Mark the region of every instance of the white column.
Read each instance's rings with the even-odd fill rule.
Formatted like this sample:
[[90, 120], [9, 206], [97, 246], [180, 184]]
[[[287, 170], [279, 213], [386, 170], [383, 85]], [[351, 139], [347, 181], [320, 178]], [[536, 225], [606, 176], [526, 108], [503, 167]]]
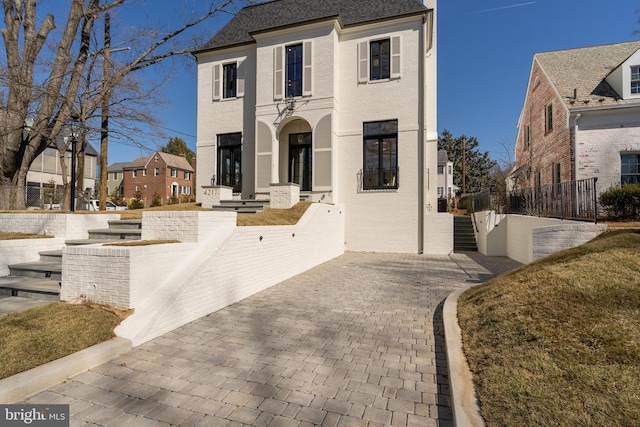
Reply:
[[273, 138], [272, 141], [271, 164], [271, 184], [279, 184], [279, 142], [278, 138]]

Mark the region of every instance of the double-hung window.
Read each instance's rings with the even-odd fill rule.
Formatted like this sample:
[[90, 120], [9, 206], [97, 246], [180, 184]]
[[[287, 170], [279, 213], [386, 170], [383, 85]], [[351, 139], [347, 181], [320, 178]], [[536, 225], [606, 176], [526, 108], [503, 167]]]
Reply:
[[244, 61], [240, 60], [227, 63], [214, 63], [212, 72], [213, 76], [213, 80], [212, 84], [213, 88], [213, 101], [218, 101], [222, 99], [230, 99], [244, 97], [244, 88], [245, 84], [244, 73]]
[[176, 178], [177, 178], [178, 174], [178, 170], [174, 168], [172, 168], [171, 167], [170, 172], [171, 177]]
[[312, 95], [312, 74], [313, 54], [311, 41], [304, 41], [304, 42], [283, 46], [276, 46], [274, 49], [274, 99], [278, 101], [284, 98], [289, 98]]
[[396, 79], [401, 77], [401, 36], [393, 36], [388, 38], [368, 41], [363, 41], [358, 43], [358, 83], [364, 83], [370, 81]]
[[364, 123], [363, 136], [364, 134], [363, 153], [363, 163], [362, 184], [364, 190], [385, 189], [393, 189], [398, 188], [398, 146], [397, 142], [398, 136], [398, 120], [381, 121]]
[[636, 184], [640, 183], [640, 154], [636, 153], [629, 154], [625, 153], [626, 154], [621, 154], [621, 184]]
[[631, 94], [640, 94], [640, 66], [635, 66], [631, 67], [631, 85], [630, 90], [631, 88]]
[[390, 39], [384, 39], [386, 40], [372, 41], [370, 44], [370, 80], [388, 79], [390, 76]]
[[236, 98], [237, 68], [236, 63], [232, 63], [223, 65], [223, 98]]
[[554, 104], [550, 103], [545, 106], [545, 132], [547, 133], [552, 131], [553, 129], [553, 105]]

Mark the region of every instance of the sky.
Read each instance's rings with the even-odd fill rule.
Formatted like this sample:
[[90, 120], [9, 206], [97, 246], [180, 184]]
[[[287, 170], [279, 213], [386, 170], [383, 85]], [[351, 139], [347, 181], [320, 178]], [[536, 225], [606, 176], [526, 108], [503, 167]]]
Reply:
[[[523, 102], [534, 53], [621, 42], [640, 39], [638, 18], [639, 0], [498, 0], [439, 0], [437, 8], [438, 24], [438, 132], [448, 129], [454, 137], [464, 135], [478, 138], [480, 152], [487, 151], [492, 159], [502, 162], [508, 161], [512, 152], [517, 130], [516, 126]], [[157, 108], [155, 112], [168, 136], [182, 137], [195, 152], [196, 145], [196, 69], [178, 61], [170, 63], [175, 72], [174, 77], [162, 90], [170, 103]], [[146, 4], [150, 10], [131, 19], [157, 19], [169, 24], [181, 13], [178, 9], [186, 0], [138, 0], [141, 8]], [[108, 163], [127, 162], [151, 152], [112, 141], [109, 147]], [[202, 32], [206, 38], [214, 33], [230, 17], [220, 16], [204, 25]], [[144, 142], [153, 151], [168, 141], [162, 139]]]

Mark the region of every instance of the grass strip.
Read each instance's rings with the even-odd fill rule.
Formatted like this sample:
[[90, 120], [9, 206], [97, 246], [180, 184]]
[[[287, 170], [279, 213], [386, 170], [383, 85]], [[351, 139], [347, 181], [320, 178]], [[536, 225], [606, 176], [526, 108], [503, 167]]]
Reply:
[[640, 264], [637, 259], [640, 248], [640, 230], [622, 230], [605, 234], [580, 247], [561, 252], [503, 275], [485, 284], [469, 289], [459, 299], [458, 314], [463, 336], [464, 348], [475, 382], [483, 416], [489, 426], [517, 425], [538, 426], [588, 426], [635, 425], [640, 418]]
[[0, 317], [0, 379], [25, 371], [76, 352], [114, 337], [114, 329], [128, 313], [100, 306], [86, 304], [76, 305], [54, 302], [47, 305]]
[[32, 234], [16, 232], [0, 232], [0, 240], [16, 240], [33, 239], [46, 238], [50, 238], [55, 237], [51, 235], [37, 234]]

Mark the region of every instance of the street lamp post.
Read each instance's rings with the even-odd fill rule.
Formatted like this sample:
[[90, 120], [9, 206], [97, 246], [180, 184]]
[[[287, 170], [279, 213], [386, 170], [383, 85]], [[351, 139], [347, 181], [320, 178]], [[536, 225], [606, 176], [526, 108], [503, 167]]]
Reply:
[[71, 149], [72, 153], [71, 162], [71, 175], [70, 198], [70, 208], [71, 212], [75, 212], [76, 194], [76, 166], [77, 144], [79, 124], [79, 118], [75, 115], [71, 117]]

